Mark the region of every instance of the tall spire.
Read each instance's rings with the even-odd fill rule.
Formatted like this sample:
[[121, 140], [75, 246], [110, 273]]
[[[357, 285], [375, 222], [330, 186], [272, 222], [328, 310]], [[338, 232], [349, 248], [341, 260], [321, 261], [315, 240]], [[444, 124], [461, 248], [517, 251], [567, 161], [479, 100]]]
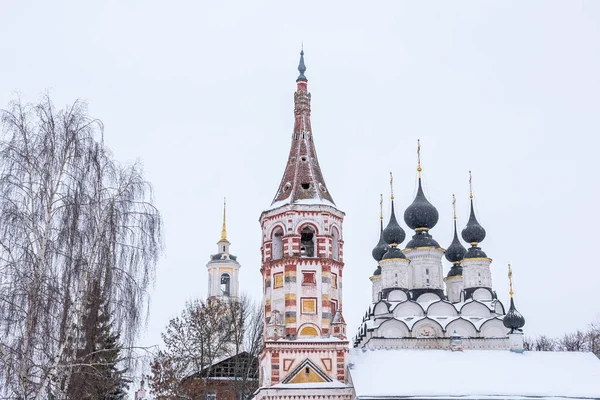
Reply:
[[224, 198], [223, 209], [223, 219], [221, 235], [221, 241], [227, 241], [226, 219], [226, 198]]
[[297, 89], [294, 95], [294, 109], [295, 121], [290, 152], [284, 174], [278, 190], [272, 203], [272, 207], [295, 203], [300, 201], [304, 204], [323, 204], [335, 206], [332, 198], [327, 188], [319, 165], [313, 137], [310, 118], [311, 110], [310, 105], [311, 95], [308, 91], [307, 84], [308, 80], [304, 74], [306, 67], [304, 61], [304, 52], [301, 50], [298, 70], [300, 74], [297, 80]]

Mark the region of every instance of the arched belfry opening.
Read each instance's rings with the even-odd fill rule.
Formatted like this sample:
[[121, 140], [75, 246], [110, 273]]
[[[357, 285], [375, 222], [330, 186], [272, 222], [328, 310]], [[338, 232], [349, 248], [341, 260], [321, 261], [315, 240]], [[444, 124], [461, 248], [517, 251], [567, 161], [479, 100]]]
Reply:
[[221, 295], [224, 296], [230, 296], [231, 292], [230, 288], [231, 280], [230, 275], [227, 273], [223, 273], [221, 276]]
[[273, 232], [272, 243], [272, 259], [275, 260], [281, 259], [283, 256], [283, 230], [281, 227], [277, 227]]
[[339, 260], [339, 245], [340, 237], [338, 230], [334, 227], [332, 230], [332, 258], [335, 260]]
[[302, 228], [301, 230], [300, 253], [301, 257], [315, 257], [315, 243], [316, 237], [314, 228], [308, 225]]

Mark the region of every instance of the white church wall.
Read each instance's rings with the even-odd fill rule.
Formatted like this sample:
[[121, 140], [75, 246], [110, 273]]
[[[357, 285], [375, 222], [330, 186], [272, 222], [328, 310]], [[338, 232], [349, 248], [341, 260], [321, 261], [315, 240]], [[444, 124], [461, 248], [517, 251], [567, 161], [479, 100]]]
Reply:
[[460, 309], [460, 314], [464, 316], [472, 316], [486, 318], [490, 317], [491, 315], [489, 308], [485, 305], [476, 301], [471, 302], [467, 303]]
[[398, 318], [403, 317], [409, 317], [413, 316], [417, 317], [424, 316], [424, 312], [422, 308], [418, 303], [411, 301], [406, 301], [401, 303], [400, 303], [394, 308], [393, 313], [394, 317]]
[[459, 318], [451, 322], [446, 326], [446, 336], [450, 337], [455, 334], [455, 333], [463, 338], [473, 338], [479, 336], [475, 327], [472, 322]]
[[443, 249], [433, 248], [419, 248], [415, 249], [406, 249], [405, 253], [410, 260], [410, 266], [412, 273], [412, 281], [409, 287], [410, 289], [419, 288], [443, 289], [443, 271], [441, 259], [444, 253]]
[[427, 316], [457, 316], [458, 314], [456, 309], [453, 305], [448, 303], [444, 301], [433, 302], [428, 308], [427, 311]]
[[376, 337], [393, 338], [410, 337], [410, 333], [408, 327], [403, 322], [396, 320], [389, 320], [381, 324], [377, 330]]

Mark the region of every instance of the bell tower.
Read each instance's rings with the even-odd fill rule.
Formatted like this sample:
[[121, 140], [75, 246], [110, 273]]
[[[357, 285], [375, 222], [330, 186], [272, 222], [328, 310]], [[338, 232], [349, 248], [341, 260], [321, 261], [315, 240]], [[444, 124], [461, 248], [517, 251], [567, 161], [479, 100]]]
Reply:
[[210, 256], [210, 260], [207, 264], [208, 274], [208, 298], [218, 298], [222, 300], [239, 299], [239, 270], [241, 266], [237, 261], [237, 257], [231, 254], [229, 250], [230, 243], [227, 239], [226, 218], [226, 202], [224, 199], [223, 210], [223, 219], [221, 237], [217, 243], [218, 249], [217, 253]]
[[[277, 398], [279, 389], [270, 388], [279, 383], [285, 384], [312, 383], [331, 395], [331, 399], [348, 398], [346, 367], [347, 349], [346, 326], [342, 313], [343, 241], [343, 222], [345, 214], [337, 208], [323, 178], [316, 153], [310, 119], [311, 110], [310, 105], [311, 96], [307, 88], [306, 68], [302, 50], [298, 70], [297, 89], [294, 95], [294, 115], [295, 119], [290, 151], [282, 179], [271, 206], [261, 214], [262, 244], [261, 249], [265, 323], [265, 345], [260, 357], [260, 389], [255, 398]], [[304, 394], [308, 395], [306, 387], [296, 387]], [[338, 398], [338, 392], [346, 396]]]

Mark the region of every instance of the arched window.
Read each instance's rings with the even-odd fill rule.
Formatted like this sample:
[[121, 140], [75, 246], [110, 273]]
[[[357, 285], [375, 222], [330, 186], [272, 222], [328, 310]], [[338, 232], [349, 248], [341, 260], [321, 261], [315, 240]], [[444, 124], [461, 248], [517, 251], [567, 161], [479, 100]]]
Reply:
[[337, 229], [333, 227], [332, 232], [332, 258], [335, 260], [339, 260], [339, 233]]
[[230, 296], [230, 275], [227, 273], [223, 273], [221, 276], [221, 295], [226, 296]]
[[273, 234], [272, 243], [272, 259], [274, 260], [281, 259], [283, 256], [283, 232], [282, 228], [278, 227], [279, 228], [276, 228]]
[[310, 226], [304, 226], [301, 230], [301, 234], [300, 253], [301, 257], [315, 257], [315, 233], [314, 229]]

